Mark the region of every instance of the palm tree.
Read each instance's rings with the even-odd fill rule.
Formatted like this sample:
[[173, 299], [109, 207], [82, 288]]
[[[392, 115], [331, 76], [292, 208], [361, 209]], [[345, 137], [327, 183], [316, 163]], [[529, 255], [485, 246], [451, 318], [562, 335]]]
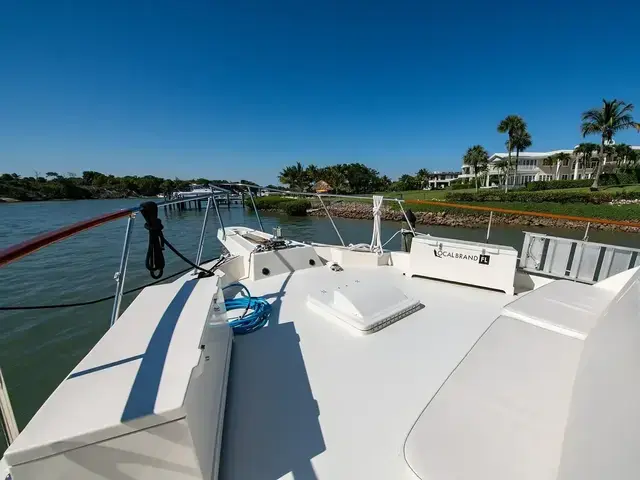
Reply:
[[304, 168], [300, 162], [297, 162], [296, 165], [286, 167], [280, 172], [279, 179], [281, 183], [289, 186], [289, 188], [293, 190], [304, 191], [309, 188], [309, 178]]
[[556, 170], [556, 180], [558, 180], [558, 176], [559, 168], [560, 165], [565, 163], [570, 164], [569, 162], [573, 159], [572, 158], [570, 154], [565, 152], [561, 152], [557, 154], [556, 155], [556, 156], [558, 160], [558, 164]]
[[594, 143], [590, 143], [582, 143], [575, 147], [574, 152], [575, 156], [581, 155], [582, 157], [581, 161], [582, 165], [582, 177], [586, 179], [586, 168], [590, 163], [593, 152], [598, 150], [598, 145]]
[[636, 122], [631, 114], [635, 106], [616, 99], [608, 101], [604, 98], [602, 108], [596, 108], [585, 111], [582, 115], [582, 121], [581, 130], [583, 137], [593, 134], [597, 134], [601, 136], [600, 149], [600, 160], [596, 169], [592, 190], [597, 190], [599, 186], [599, 178], [602, 171], [602, 167], [604, 163], [605, 143], [609, 143], [617, 132], [634, 127], [640, 131], [640, 123]]
[[323, 179], [329, 183], [333, 190], [335, 194], [342, 192], [346, 190], [348, 184], [346, 176], [341, 165], [334, 165], [322, 169], [322, 173]]
[[307, 166], [306, 171], [308, 177], [311, 182], [315, 183], [321, 180], [322, 180], [320, 173], [321, 170], [315, 165], [311, 164]]
[[417, 172], [416, 177], [417, 179], [420, 183], [420, 188], [424, 188], [428, 181], [430, 173], [429, 172], [426, 168], [422, 168]]
[[486, 150], [480, 145], [474, 145], [468, 149], [463, 157], [463, 164], [472, 167], [474, 174], [476, 193], [478, 190], [478, 173], [485, 170], [487, 166], [489, 156]]
[[512, 164], [511, 157], [512, 152], [515, 147], [513, 141], [516, 134], [521, 131], [526, 131], [526, 123], [520, 116], [514, 115], [507, 115], [498, 125], [497, 129], [499, 133], [508, 133], [508, 139], [506, 143], [508, 155], [508, 167], [505, 179], [505, 193], [508, 189], [508, 174]]
[[614, 146], [615, 156], [616, 161], [618, 166], [625, 165], [633, 154], [633, 150], [629, 145], [621, 143]]
[[529, 133], [526, 129], [526, 124], [524, 124], [523, 129], [516, 131], [512, 141], [512, 146], [516, 151], [515, 171], [514, 176], [517, 181], [517, 175], [519, 159], [520, 152], [525, 150], [532, 145], [531, 135]]
[[507, 159], [499, 159], [493, 163], [493, 165], [498, 171], [500, 175], [499, 176], [500, 182], [502, 182], [503, 177], [506, 184], [507, 179], [507, 175], [509, 171], [510, 167], [509, 162]]
[[543, 161], [543, 165], [555, 167], [555, 171], [554, 180], [558, 180], [559, 169], [561, 164], [569, 155], [563, 152], [562, 153], [556, 154], [546, 158]]

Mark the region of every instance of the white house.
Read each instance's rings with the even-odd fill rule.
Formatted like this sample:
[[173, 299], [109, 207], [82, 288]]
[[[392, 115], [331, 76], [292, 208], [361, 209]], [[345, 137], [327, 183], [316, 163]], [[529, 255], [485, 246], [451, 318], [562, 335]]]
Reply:
[[442, 172], [436, 171], [430, 173], [428, 177], [428, 189], [435, 189], [444, 188], [450, 186], [451, 182], [455, 180], [460, 176], [460, 172]]
[[[524, 152], [520, 153], [516, 175], [515, 168], [515, 153], [512, 153], [512, 165], [508, 180], [508, 185], [522, 185], [534, 181], [555, 180], [556, 176], [560, 180], [590, 178], [597, 167], [598, 159], [598, 152], [593, 153], [591, 163], [584, 168], [579, 162], [580, 158], [573, 154], [573, 150], [557, 150], [546, 152]], [[498, 185], [503, 172], [496, 167], [496, 163], [508, 157], [508, 153], [494, 153], [489, 159], [488, 175], [483, 171], [485, 186]], [[559, 166], [545, 165], [545, 159], [559, 153], [566, 153], [570, 155], [570, 159], [564, 160]], [[458, 178], [473, 180], [474, 176], [473, 166], [462, 165], [462, 173]], [[632, 146], [631, 149], [640, 151], [640, 146]]]

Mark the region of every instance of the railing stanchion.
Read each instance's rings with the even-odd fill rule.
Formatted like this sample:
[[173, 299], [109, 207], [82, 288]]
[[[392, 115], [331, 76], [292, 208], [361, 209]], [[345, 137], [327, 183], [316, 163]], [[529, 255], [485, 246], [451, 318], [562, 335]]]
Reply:
[[[204, 242], [209, 211], [211, 204], [212, 197], [209, 197], [207, 201], [206, 208], [203, 221], [198, 247], [195, 264], [199, 266], [201, 261]], [[194, 268], [193, 273], [195, 274], [197, 273], [197, 269]]]
[[486, 238], [486, 242], [484, 243], [488, 243], [490, 236], [491, 227], [492, 223], [493, 211], [491, 211], [490, 214], [487, 230]]
[[116, 292], [111, 317], [110, 326], [113, 326], [119, 316], [123, 290], [130, 247], [132, 229], [135, 219], [135, 215], [133, 212], [129, 217], [127, 225], [119, 269], [114, 276], [116, 283]]
[[248, 187], [248, 191], [254, 210], [257, 219], [260, 227], [261, 232], [265, 232], [259, 213], [255, 203], [253, 195], [251, 191], [251, 187]]
[[1, 369], [0, 371], [0, 429], [2, 429], [6, 442], [6, 446], [9, 447], [13, 442], [19, 433], [9, 396], [7, 387], [2, 374]]
[[587, 226], [584, 234], [583, 241], [588, 241], [588, 236], [590, 225], [591, 222], [587, 222]]
[[220, 226], [221, 231], [222, 229], [223, 240], [226, 240], [226, 233], [223, 221], [220, 214], [219, 207], [214, 194], [211, 198], [212, 198], [214, 207], [215, 208], [218, 219]]
[[407, 215], [404, 209], [400, 200], [398, 199], [396, 199], [397, 202], [409, 227], [409, 228], [411, 231], [413, 236], [417, 235], [416, 234], [414, 229], [410, 221], [409, 220]]
[[329, 212], [320, 195], [317, 195], [333, 227], [343, 247], [345, 244], [343, 239], [338, 229], [335, 224], [333, 219]]

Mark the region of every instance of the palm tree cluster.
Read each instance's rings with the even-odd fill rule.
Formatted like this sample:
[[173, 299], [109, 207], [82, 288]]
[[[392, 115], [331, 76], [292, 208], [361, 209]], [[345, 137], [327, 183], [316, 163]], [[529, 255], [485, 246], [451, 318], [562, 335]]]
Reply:
[[305, 192], [311, 191], [320, 183], [326, 189], [325, 181], [333, 193], [344, 194], [360, 194], [384, 191], [399, 191], [420, 189], [427, 186], [430, 174], [427, 169], [421, 168], [415, 175], [405, 174], [400, 176], [397, 181], [392, 181], [387, 175], [380, 175], [378, 171], [361, 163], [339, 164], [323, 167], [310, 164], [305, 168], [299, 161], [295, 164], [285, 167], [279, 174], [279, 182], [294, 191]]
[[516, 158], [514, 175], [517, 179], [517, 172], [520, 153], [529, 148], [532, 144], [531, 136], [527, 129], [527, 125], [522, 117], [515, 115], [507, 115], [498, 125], [497, 129], [499, 133], [507, 133], [508, 138], [504, 145], [507, 147], [508, 158], [505, 185], [505, 192], [508, 191], [508, 178], [512, 165], [512, 153], [515, 149], [516, 154]]
[[292, 190], [303, 192], [309, 191], [320, 181], [326, 182], [334, 193], [369, 193], [388, 189], [392, 182], [387, 176], [381, 176], [377, 170], [360, 163], [340, 164], [323, 167], [318, 167], [312, 164], [305, 167], [298, 161], [295, 165], [285, 167], [279, 174], [279, 181]]
[[[604, 100], [601, 108], [590, 109], [582, 114], [581, 132], [583, 137], [594, 134], [600, 135], [600, 144], [586, 142], [578, 145], [573, 152], [573, 158], [570, 153], [560, 152], [543, 160], [544, 165], [551, 166], [555, 169], [554, 179], [558, 179], [560, 166], [569, 164], [575, 156], [574, 171], [574, 178], [577, 178], [579, 167], [582, 171], [582, 177], [586, 179], [586, 169], [593, 164], [597, 164], [593, 177], [592, 189], [597, 189], [600, 176], [608, 160], [611, 167], [632, 167], [640, 163], [640, 152], [625, 144], [613, 145], [613, 138], [615, 134], [626, 129], [635, 128], [640, 131], [640, 123], [636, 122], [631, 114], [634, 106], [623, 101], [615, 99], [610, 101]], [[508, 178], [512, 171], [517, 178], [520, 153], [532, 146], [532, 139], [524, 119], [517, 115], [507, 115], [497, 126], [498, 132], [508, 134], [505, 144], [507, 151], [507, 158], [498, 160], [493, 164], [505, 181], [505, 191], [508, 191]], [[475, 178], [476, 190], [478, 187], [478, 175], [487, 169], [488, 156], [482, 146], [476, 145], [469, 148], [463, 158], [463, 164], [471, 167]], [[511, 159], [515, 151], [515, 164]]]
[[[640, 123], [636, 122], [631, 113], [635, 107], [631, 104], [628, 104], [623, 101], [615, 99], [610, 101], [603, 99], [602, 107], [588, 110], [582, 114], [582, 121], [581, 130], [583, 137], [590, 135], [600, 135], [600, 140], [599, 159], [594, 176], [594, 181], [592, 186], [592, 190], [597, 190], [599, 185], [599, 178], [606, 161], [605, 155], [615, 154], [615, 148], [609, 150], [607, 154], [606, 146], [611, 146], [615, 134], [621, 131], [634, 128], [640, 131]], [[621, 150], [623, 157], [630, 156], [631, 148]]]
[[[508, 156], [507, 159], [502, 159], [495, 162], [494, 167], [500, 172], [500, 177], [504, 178], [505, 191], [508, 191], [508, 179], [514, 164], [512, 160], [512, 155], [515, 150], [515, 174], [517, 177], [517, 172], [520, 154], [532, 145], [532, 139], [530, 133], [528, 132], [527, 125], [523, 118], [517, 115], [509, 115], [499, 122], [497, 129], [499, 133], [506, 133], [508, 136], [505, 144]], [[488, 170], [488, 162], [489, 156], [484, 148], [480, 145], [474, 145], [468, 149], [463, 157], [463, 164], [471, 167], [474, 176], [476, 191], [478, 188], [478, 175]]]
[[468, 149], [463, 158], [463, 164], [471, 167], [471, 169], [474, 175], [475, 185], [476, 191], [478, 191], [478, 174], [484, 172], [487, 168], [489, 156], [486, 150], [480, 145], [474, 145]]

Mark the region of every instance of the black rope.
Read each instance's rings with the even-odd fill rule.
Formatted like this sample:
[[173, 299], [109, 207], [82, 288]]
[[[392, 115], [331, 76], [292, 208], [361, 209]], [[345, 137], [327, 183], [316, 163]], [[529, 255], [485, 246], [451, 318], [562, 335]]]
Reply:
[[163, 253], [165, 241], [162, 231], [164, 228], [161, 221], [158, 217], [158, 208], [156, 203], [150, 201], [141, 204], [141, 212], [146, 222], [144, 226], [149, 232], [149, 237], [148, 246], [145, 263], [145, 267], [149, 270], [151, 277], [155, 279], [162, 277], [165, 265], [165, 261]]
[[165, 264], [163, 252], [165, 245], [180, 258], [192, 267], [201, 272], [199, 276], [212, 276], [216, 266], [209, 270], [207, 270], [197, 265], [183, 255], [168, 241], [164, 237], [162, 231], [164, 227], [161, 221], [158, 217], [158, 205], [154, 202], [150, 201], [141, 204], [141, 212], [146, 222], [144, 226], [149, 232], [149, 241], [145, 264], [150, 273], [151, 277], [155, 279], [162, 277]]
[[[88, 301], [61, 304], [26, 306], [7, 306], [9, 307], [0, 306], [0, 311], [9, 311], [32, 310], [51, 309], [75, 307], [86, 306], [101, 303], [115, 298], [116, 294]], [[192, 269], [192, 266], [174, 273], [161, 279], [149, 283], [123, 292], [123, 295], [127, 295], [141, 290], [150, 286], [156, 285], [179, 275], [183, 274]], [[204, 260], [203, 264], [213, 261], [215, 258]], [[216, 268], [220, 262], [219, 262], [212, 268]]]

